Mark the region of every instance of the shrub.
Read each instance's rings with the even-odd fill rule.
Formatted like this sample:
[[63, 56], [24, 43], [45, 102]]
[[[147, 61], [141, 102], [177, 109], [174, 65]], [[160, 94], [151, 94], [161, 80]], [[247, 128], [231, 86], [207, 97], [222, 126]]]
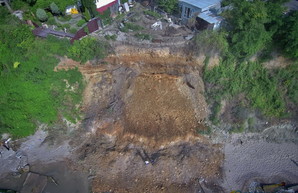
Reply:
[[60, 11], [57, 5], [56, 5], [53, 1], [50, 5], [51, 12], [56, 15], [60, 14]]
[[78, 31], [77, 30], [76, 28], [70, 28], [70, 33], [74, 34]]
[[134, 37], [136, 37], [140, 40], [151, 40], [152, 39], [150, 35], [148, 34], [138, 33], [134, 35], [136, 36]]
[[213, 69], [204, 71], [204, 79], [206, 83], [210, 85], [207, 90], [208, 95], [212, 98], [217, 101], [223, 98], [229, 98], [242, 93], [246, 95], [252, 107], [259, 109], [266, 115], [272, 117], [280, 117], [284, 115], [285, 105], [282, 95], [279, 91], [277, 78], [269, 74], [268, 70], [264, 69], [260, 63], [254, 62], [244, 62], [237, 64], [231, 59], [226, 59], [222, 61], [220, 65], [213, 68]]
[[114, 35], [107, 35], [103, 36], [106, 38], [104, 39], [111, 40], [115, 41], [117, 39], [117, 35], [113, 34]]
[[36, 15], [38, 19], [42, 22], [43, 22], [47, 21], [48, 17], [46, 13], [43, 9], [38, 8], [36, 12]]
[[213, 54], [217, 53], [223, 56], [228, 53], [228, 43], [226, 39], [227, 34], [225, 32], [221, 32], [210, 30], [206, 30], [196, 35], [194, 39], [195, 49], [197, 53], [198, 54], [203, 53], [209, 55], [209, 56]]
[[154, 17], [155, 19], [159, 19], [162, 18], [162, 15], [156, 12], [150, 10], [146, 10], [145, 9], [144, 14]]
[[55, 25], [56, 23], [55, 18], [54, 17], [50, 17], [47, 22], [49, 25]]
[[171, 14], [177, 11], [178, 9], [178, 0], [157, 0], [157, 2], [158, 6], [168, 13], [172, 13]]
[[68, 23], [64, 24], [61, 26], [63, 28], [70, 29], [70, 24], [66, 24]]
[[135, 31], [139, 31], [143, 29], [143, 27], [132, 23], [125, 23], [123, 28], [119, 29], [123, 32], [128, 32], [130, 30]]
[[89, 60], [96, 58], [97, 59], [103, 58], [106, 54], [106, 44], [105, 44], [102, 42], [98, 42], [95, 38], [91, 37], [87, 37], [80, 40], [74, 42], [74, 43], [68, 50], [68, 56], [73, 59], [80, 62], [84, 63]]
[[79, 27], [82, 27], [86, 22], [86, 21], [82, 19], [81, 20], [80, 19], [76, 25]]

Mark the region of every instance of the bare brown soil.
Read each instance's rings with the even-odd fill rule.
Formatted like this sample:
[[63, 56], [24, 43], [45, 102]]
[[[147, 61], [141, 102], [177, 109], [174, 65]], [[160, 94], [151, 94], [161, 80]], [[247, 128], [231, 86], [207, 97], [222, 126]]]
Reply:
[[217, 185], [221, 175], [221, 168], [223, 157], [221, 146], [212, 144], [198, 133], [207, 129], [203, 122], [208, 114], [207, 105], [203, 96], [204, 86], [200, 75], [201, 61], [187, 57], [183, 57], [178, 53], [173, 53], [167, 49], [144, 49], [138, 53], [133, 51], [132, 46], [126, 53], [121, 46], [117, 55], [112, 55], [106, 59], [106, 64], [81, 65], [72, 63], [66, 59], [61, 62], [58, 68], [78, 67], [85, 76], [87, 84], [84, 94], [84, 109], [86, 116], [83, 125], [86, 134], [80, 133], [82, 141], [72, 141], [73, 146], [79, 146], [76, 153], [79, 166], [90, 172], [92, 176], [92, 192], [194, 192], [200, 189], [203, 181], [205, 185], [217, 192], [223, 191]]

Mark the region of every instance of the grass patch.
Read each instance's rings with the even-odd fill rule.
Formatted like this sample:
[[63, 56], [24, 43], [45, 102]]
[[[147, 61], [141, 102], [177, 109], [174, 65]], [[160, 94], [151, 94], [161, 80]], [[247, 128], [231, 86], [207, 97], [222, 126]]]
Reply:
[[211, 122], [215, 125], [218, 125], [220, 122], [219, 117], [219, 113], [221, 109], [221, 103], [219, 102], [214, 102], [213, 106], [212, 107], [212, 113], [210, 117], [209, 118]]
[[136, 36], [135, 37], [140, 40], [152, 40], [152, 39], [151, 35], [142, 33], [138, 33], [134, 35]]
[[244, 93], [252, 107], [259, 109], [263, 112], [264, 115], [271, 117], [282, 117], [285, 112], [285, 103], [283, 99], [282, 95], [278, 88], [278, 80], [276, 76], [272, 76], [260, 63], [256, 62], [242, 62], [237, 64], [233, 58], [228, 58], [224, 60], [219, 65], [209, 70], [205, 68], [204, 75], [204, 79], [208, 86], [207, 91], [207, 95], [214, 101], [221, 101], [221, 99], [230, 98], [237, 95], [237, 94]]
[[245, 131], [245, 127], [244, 124], [239, 125], [241, 126], [234, 126], [230, 131], [230, 133], [243, 133]]
[[35, 129], [40, 123], [44, 123], [50, 125], [56, 122], [58, 118], [67, 115], [72, 117], [74, 121], [80, 112], [75, 105], [80, 103], [84, 85], [81, 73], [76, 69], [65, 71], [64, 70], [56, 72], [53, 70], [59, 61], [56, 56], [62, 56], [67, 54], [70, 47], [69, 39], [56, 38], [50, 35], [47, 39], [42, 39], [34, 38], [30, 28], [27, 25], [17, 24], [15, 25], [10, 25], [10, 28], [1, 26], [0, 29], [1, 34], [8, 34], [4, 31], [9, 30], [9, 36], [0, 36], [0, 43], [1, 56], [0, 64], [1, 68], [0, 81], [0, 134], [5, 133], [9, 133], [15, 138], [25, 137], [34, 133]]
[[138, 25], [128, 22], [129, 23], [124, 23], [124, 27], [120, 29], [120, 31], [128, 33], [126, 32], [129, 32], [130, 30], [133, 31], [139, 31], [144, 29], [142, 26]]
[[144, 14], [154, 17], [156, 19], [161, 19], [162, 17], [162, 15], [156, 12], [150, 10], [146, 10], [145, 9]]
[[79, 27], [82, 27], [86, 22], [84, 19], [81, 19], [81, 21], [80, 19], [76, 25]]
[[117, 35], [113, 34], [114, 35], [106, 35], [104, 36], [106, 40], [110, 40], [115, 41], [117, 39]]
[[210, 135], [212, 133], [212, 129], [209, 127], [205, 127], [205, 129], [201, 130], [203, 129], [197, 128], [196, 130], [198, 134], [205, 135]]

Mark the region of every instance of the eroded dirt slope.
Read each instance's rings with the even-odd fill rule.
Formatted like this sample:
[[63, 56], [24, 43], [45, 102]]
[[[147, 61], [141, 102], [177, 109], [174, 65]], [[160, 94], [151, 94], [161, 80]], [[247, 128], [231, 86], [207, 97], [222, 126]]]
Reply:
[[120, 47], [116, 55], [112, 55], [106, 59], [105, 64], [79, 66], [87, 81], [87, 87], [85, 91], [84, 109], [86, 113], [83, 123], [86, 134], [81, 141], [72, 143], [81, 147], [77, 149], [79, 164], [93, 175], [92, 188], [94, 192], [193, 192], [201, 189], [202, 183], [216, 191], [222, 191], [217, 184], [220, 178], [223, 156], [220, 145], [214, 145], [197, 133], [207, 129], [204, 123], [208, 113], [207, 106], [204, 96], [204, 86], [200, 74], [202, 60], [197, 58], [183, 57], [181, 53], [173, 53], [169, 48], [141, 50], [136, 51], [129, 47], [126, 53], [124, 48]]

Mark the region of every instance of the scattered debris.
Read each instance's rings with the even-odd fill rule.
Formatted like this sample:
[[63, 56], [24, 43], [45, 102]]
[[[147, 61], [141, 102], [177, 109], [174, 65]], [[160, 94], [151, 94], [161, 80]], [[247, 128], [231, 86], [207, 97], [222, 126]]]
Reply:
[[158, 21], [156, 22], [155, 23], [151, 25], [151, 27], [153, 30], [157, 30], [159, 27], [161, 31], [162, 29], [162, 22], [160, 21]]

